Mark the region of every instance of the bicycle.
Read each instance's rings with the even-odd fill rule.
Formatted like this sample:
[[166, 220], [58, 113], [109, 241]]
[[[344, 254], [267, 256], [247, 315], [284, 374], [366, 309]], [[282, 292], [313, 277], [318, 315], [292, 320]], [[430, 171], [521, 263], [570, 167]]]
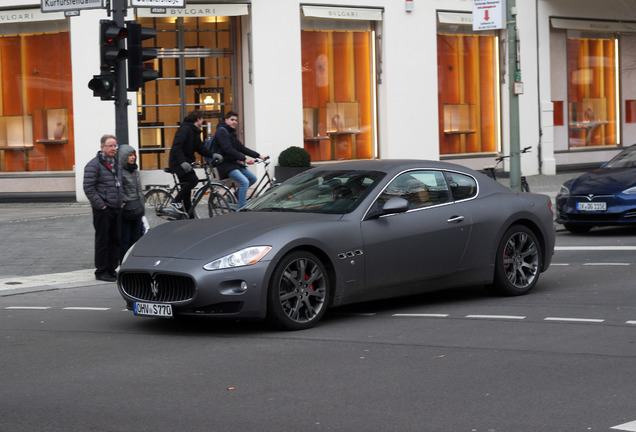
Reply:
[[151, 228], [167, 221], [186, 219], [200, 219], [218, 216], [233, 211], [230, 205], [224, 197], [232, 193], [226, 185], [214, 179], [211, 175], [211, 169], [207, 163], [192, 163], [193, 168], [204, 168], [205, 178], [198, 181], [204, 184], [194, 192], [192, 199], [192, 206], [188, 212], [180, 212], [171, 206], [173, 199], [180, 190], [183, 183], [179, 182], [177, 176], [168, 168], [164, 168], [165, 172], [172, 174], [174, 182], [174, 186], [164, 185], [147, 185], [150, 189], [144, 194], [145, 200], [146, 217]]
[[[502, 163], [504, 159], [510, 158], [510, 155], [499, 155], [496, 159], [495, 157], [496, 164], [492, 166], [485, 166], [483, 170], [485, 174], [497, 181], [496, 170], [501, 162]], [[522, 191], [526, 192], [530, 192], [530, 188], [525, 176], [521, 176], [520, 179], [521, 187]], [[525, 153], [530, 152], [532, 146], [528, 146], [521, 150], [520, 153]]]
[[[268, 156], [264, 159], [258, 158], [254, 160], [255, 164], [263, 163], [265, 169], [264, 173], [254, 187], [250, 188], [247, 197], [247, 201], [264, 194], [266, 192], [276, 186], [275, 179], [269, 172], [270, 160]], [[228, 178], [229, 179], [220, 180], [214, 177], [216, 183], [213, 187], [215, 193], [219, 194], [229, 204], [232, 211], [238, 211], [238, 188], [234, 181]], [[216, 187], [220, 183], [223, 187]], [[217, 212], [216, 208], [214, 211]]]

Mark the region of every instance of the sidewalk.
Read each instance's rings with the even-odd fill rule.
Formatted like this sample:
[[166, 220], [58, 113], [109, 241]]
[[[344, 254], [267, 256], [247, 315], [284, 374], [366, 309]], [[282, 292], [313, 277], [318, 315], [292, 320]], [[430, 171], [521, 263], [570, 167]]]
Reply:
[[[3, 252], [3, 258], [0, 262], [0, 297], [30, 290], [81, 286], [106, 283], [94, 280], [94, 232], [92, 224], [92, 212], [88, 203], [78, 203], [61, 202], [57, 203], [0, 203], [0, 247]], [[568, 179], [575, 177], [581, 173], [568, 173], [552, 176], [529, 176], [527, 179], [532, 191], [548, 195], [554, 200], [562, 183]], [[509, 186], [509, 178], [499, 179], [502, 184]]]

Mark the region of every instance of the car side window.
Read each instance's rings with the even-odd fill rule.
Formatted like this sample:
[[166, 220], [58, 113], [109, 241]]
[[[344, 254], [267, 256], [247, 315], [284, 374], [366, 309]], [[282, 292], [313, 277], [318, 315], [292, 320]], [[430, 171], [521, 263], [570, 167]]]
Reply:
[[442, 172], [438, 171], [411, 171], [400, 175], [393, 180], [385, 189], [378, 199], [378, 203], [381, 205], [392, 197], [401, 197], [409, 201], [409, 209], [415, 209], [443, 203], [450, 201], [450, 196], [447, 183]]
[[451, 192], [452, 192], [453, 200], [457, 201], [471, 198], [477, 195], [477, 187], [475, 179], [469, 176], [463, 174], [455, 173], [446, 173]]

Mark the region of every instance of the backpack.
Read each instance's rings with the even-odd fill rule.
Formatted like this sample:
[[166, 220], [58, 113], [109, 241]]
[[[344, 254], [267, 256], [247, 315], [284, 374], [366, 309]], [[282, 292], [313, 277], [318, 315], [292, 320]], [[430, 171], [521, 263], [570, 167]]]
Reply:
[[[212, 153], [220, 154], [220, 148], [218, 144], [215, 144], [215, 140], [214, 139], [216, 134], [206, 138], [205, 143], [204, 143], [207, 150], [214, 152]], [[205, 157], [205, 161], [212, 167], [215, 167], [217, 162], [213, 158], [207, 157]], [[227, 131], [224, 132], [227, 134]]]

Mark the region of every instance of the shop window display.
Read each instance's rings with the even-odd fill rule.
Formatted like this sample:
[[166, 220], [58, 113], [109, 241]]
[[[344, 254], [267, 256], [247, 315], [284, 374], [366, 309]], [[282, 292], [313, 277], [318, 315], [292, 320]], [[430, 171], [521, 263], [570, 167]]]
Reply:
[[303, 115], [304, 147], [310, 154], [313, 161], [373, 158], [374, 155], [375, 131], [373, 111], [374, 102], [373, 97], [374, 76], [372, 55], [373, 31], [303, 30], [301, 35], [302, 47]]
[[437, 37], [438, 53], [439, 142], [441, 155], [493, 152], [498, 151], [499, 129], [497, 114], [499, 102], [497, 94], [498, 76], [496, 70], [497, 53], [496, 49], [497, 39], [494, 35], [486, 32], [475, 34], [465, 26], [450, 26], [440, 26]]
[[610, 37], [593, 37], [575, 32], [570, 32], [567, 45], [568, 83], [568, 103], [569, 147], [574, 148], [601, 146], [614, 146], [618, 145], [617, 126], [617, 82], [616, 78], [617, 64], [616, 54], [617, 50], [617, 39]]
[[65, 31], [39, 34], [23, 34], [0, 37], [0, 172], [66, 170], [73, 169], [74, 159], [72, 90], [69, 34]]

